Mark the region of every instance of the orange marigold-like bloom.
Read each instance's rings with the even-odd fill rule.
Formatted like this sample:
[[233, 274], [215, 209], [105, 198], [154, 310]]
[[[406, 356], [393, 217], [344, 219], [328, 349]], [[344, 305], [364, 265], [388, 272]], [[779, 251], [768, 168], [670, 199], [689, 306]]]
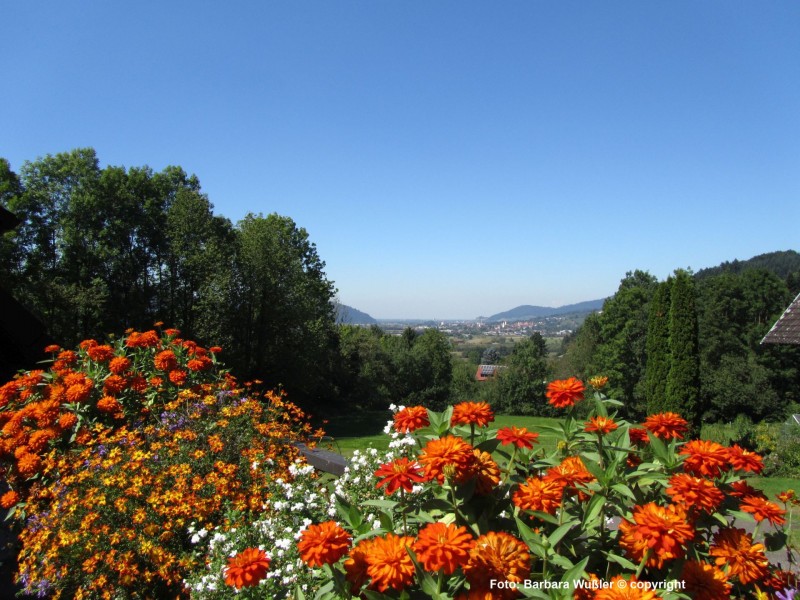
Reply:
[[680, 454], [686, 456], [683, 466], [684, 470], [692, 475], [711, 477], [717, 477], [729, 467], [727, 449], [723, 446], [715, 442], [704, 440], [693, 440], [686, 443], [680, 450]]
[[584, 500], [588, 498], [587, 494], [576, 487], [580, 484], [592, 482], [596, 479], [586, 468], [580, 457], [576, 455], [565, 458], [560, 464], [550, 468], [546, 473], [543, 479], [549, 481], [559, 482], [564, 486], [566, 491], [573, 493], [577, 491], [580, 499]]
[[390, 588], [398, 591], [413, 583], [415, 570], [413, 562], [407, 550], [412, 546], [414, 539], [409, 536], [398, 536], [389, 532], [386, 536], [375, 538], [370, 549], [370, 553], [367, 557], [367, 574], [372, 580], [370, 586], [383, 592]]
[[105, 362], [111, 359], [114, 355], [114, 349], [108, 345], [95, 345], [87, 348], [87, 354], [92, 361], [99, 362]]
[[375, 538], [360, 540], [350, 552], [343, 565], [345, 570], [345, 576], [347, 580], [351, 585], [351, 592], [356, 595], [369, 578], [367, 571], [368, 565], [368, 558], [371, 554], [373, 544]]
[[762, 457], [756, 453], [741, 448], [737, 443], [731, 447], [726, 449], [728, 454], [728, 459], [733, 470], [738, 471], [748, 471], [758, 474], [762, 472], [764, 466]]
[[42, 429], [32, 432], [28, 441], [28, 446], [31, 451], [38, 454], [44, 449], [50, 440], [56, 437], [56, 432], [48, 427], [47, 429]]
[[84, 350], [86, 350], [93, 347], [98, 345], [97, 341], [93, 339], [88, 339], [84, 340], [79, 343], [79, 347]]
[[530, 574], [531, 558], [527, 545], [506, 532], [490, 532], [479, 537], [470, 551], [468, 561], [463, 567], [463, 571], [470, 585], [470, 593], [477, 592], [491, 593], [491, 597], [499, 599], [514, 598], [519, 594], [516, 589], [492, 588], [491, 582], [508, 582], [519, 583], [525, 580]]
[[130, 368], [131, 362], [127, 357], [118, 356], [111, 359], [109, 364], [109, 368], [110, 372], [117, 375], [121, 375], [127, 371]]
[[455, 525], [436, 522], [427, 525], [419, 531], [417, 538], [413, 545], [413, 549], [419, 561], [425, 570], [435, 572], [442, 570], [446, 575], [452, 574], [458, 567], [462, 566], [467, 562], [474, 540], [465, 527], [456, 527]]
[[573, 406], [584, 398], [584, 394], [585, 388], [582, 382], [574, 377], [571, 377], [565, 380], [556, 380], [549, 383], [547, 389], [546, 395], [550, 404], [556, 408], [565, 408]]
[[172, 350], [164, 350], [155, 355], [153, 360], [155, 368], [161, 371], [168, 372], [176, 368], [178, 364], [177, 358]]
[[767, 498], [762, 491], [752, 487], [746, 480], [740, 480], [730, 484], [730, 489], [728, 493], [730, 496], [742, 498], [749, 496], [755, 496], [765, 498]]
[[126, 341], [126, 346], [132, 348], [149, 348], [158, 346], [160, 342], [158, 334], [155, 331], [151, 330], [143, 333], [135, 332], [131, 332]]
[[741, 502], [740, 509], [745, 512], [753, 514], [755, 520], [759, 522], [767, 520], [774, 525], [781, 525], [786, 523], [784, 516], [787, 513], [776, 504], [758, 496], [745, 496]]
[[713, 543], [710, 548], [709, 555], [715, 558], [716, 565], [724, 569], [726, 564], [728, 577], [737, 576], [740, 582], [745, 584], [762, 579], [767, 575], [769, 562], [765, 554], [765, 548], [763, 544], [753, 542], [752, 536], [743, 529], [735, 528], [727, 528], [719, 530], [715, 535]]
[[309, 525], [302, 533], [297, 545], [301, 559], [310, 567], [321, 566], [325, 564], [332, 564], [336, 562], [347, 553], [350, 547], [351, 536], [335, 522], [329, 521], [323, 523]]
[[636, 563], [641, 562], [649, 550], [651, 551], [646, 564], [661, 569], [666, 561], [682, 557], [685, 552], [685, 544], [694, 538], [694, 529], [687, 521], [687, 515], [683, 508], [675, 505], [660, 506], [652, 502], [642, 506], [634, 507], [632, 522], [624, 518], [619, 524], [620, 535], [619, 544]]
[[208, 436], [207, 440], [210, 448], [213, 452], [217, 453], [221, 452], [224, 448], [224, 443], [219, 435], [212, 435]]
[[698, 561], [690, 560], [685, 563], [682, 570], [681, 578], [684, 582], [684, 591], [695, 600], [725, 600], [729, 598], [732, 587], [728, 581], [725, 573], [713, 565]]
[[618, 428], [618, 424], [613, 419], [603, 416], [594, 416], [589, 420], [584, 429], [587, 432], [596, 432], [601, 435], [606, 435], [612, 431], [616, 430]]
[[637, 427], [631, 427], [629, 430], [629, 436], [632, 443], [638, 446], [649, 443], [648, 429]]
[[699, 478], [681, 472], [671, 477], [666, 492], [676, 504], [684, 506], [687, 510], [691, 507], [695, 507], [710, 514], [724, 501], [724, 494], [713, 482], [707, 479]]
[[237, 589], [256, 586], [266, 575], [270, 564], [270, 560], [264, 551], [257, 548], [248, 548], [233, 557], [228, 559], [228, 564], [225, 570], [225, 583]]
[[213, 354], [217, 354], [222, 352], [222, 347], [218, 346], [211, 346], [208, 350], [210, 351], [209, 352]]
[[8, 509], [16, 505], [20, 501], [20, 497], [18, 493], [13, 490], [9, 490], [0, 497], [0, 506], [4, 509]]
[[86, 383], [75, 384], [68, 387], [66, 391], [66, 397], [69, 403], [77, 403], [86, 401], [90, 395], [92, 390], [92, 385], [90, 381]]
[[117, 399], [111, 396], [103, 396], [97, 403], [97, 409], [101, 412], [109, 414], [117, 413], [122, 411], [122, 406]]
[[523, 510], [538, 511], [550, 514], [555, 514], [556, 510], [561, 506], [563, 495], [564, 486], [562, 482], [542, 479], [541, 477], [532, 477], [527, 479], [525, 483], [521, 484], [515, 492], [512, 498], [514, 504]]
[[785, 504], [792, 503], [796, 501], [797, 497], [796, 493], [793, 489], [789, 489], [782, 492], [777, 495], [777, 499]]
[[452, 426], [461, 424], [470, 425], [475, 425], [479, 427], [484, 427], [494, 420], [494, 414], [487, 402], [462, 402], [454, 406], [451, 421]]
[[72, 428], [77, 422], [77, 417], [74, 413], [68, 412], [60, 415], [58, 419], [58, 425], [59, 429], [65, 431]]
[[60, 346], [56, 344], [52, 344], [45, 347], [44, 350], [45, 353], [54, 353], [62, 351]]
[[103, 386], [105, 393], [109, 395], [116, 395], [123, 391], [128, 386], [127, 380], [122, 376], [115, 374], [110, 374], [105, 380]]
[[196, 372], [208, 370], [213, 364], [211, 360], [207, 357], [203, 356], [204, 357], [193, 358], [187, 362], [187, 368], [192, 371]]
[[179, 336], [181, 332], [178, 329], [174, 328], [169, 328], [164, 330], [164, 335], [168, 337], [174, 337]]
[[531, 432], [523, 427], [510, 426], [502, 428], [497, 431], [496, 438], [501, 441], [501, 445], [508, 445], [512, 444], [519, 448], [525, 448], [532, 449], [534, 443], [538, 442], [539, 433]]
[[639, 581], [634, 575], [627, 579], [620, 575], [616, 575], [604, 586], [597, 590], [594, 596], [594, 600], [657, 600], [658, 596], [655, 591], [644, 586], [632, 585], [631, 584]]
[[455, 482], [460, 483], [472, 477], [475, 460], [473, 447], [461, 438], [454, 436], [445, 436], [439, 439], [430, 440], [423, 449], [419, 458], [419, 462], [425, 469], [426, 479], [435, 479], [440, 483], [444, 483], [445, 477], [443, 469], [447, 465], [451, 465], [455, 470]]
[[688, 422], [675, 412], [664, 412], [648, 416], [643, 425], [643, 427], [657, 437], [666, 440], [675, 438], [679, 439], [683, 439], [683, 435], [688, 431], [689, 426]]
[[397, 489], [401, 488], [407, 492], [411, 492], [413, 488], [414, 483], [421, 483], [426, 480], [423, 474], [422, 468], [417, 462], [408, 460], [410, 459], [403, 457], [394, 461], [381, 465], [374, 473], [375, 477], [379, 479], [376, 488], [385, 487], [385, 493], [389, 495], [393, 494]]
[[393, 417], [395, 430], [400, 433], [408, 433], [430, 425], [427, 408], [420, 406], [413, 406], [407, 407], [397, 412]]
[[475, 460], [474, 469], [476, 485], [475, 492], [480, 495], [488, 495], [499, 484], [501, 474], [500, 469], [489, 453], [476, 449], [475, 448], [474, 453]]
[[19, 472], [23, 477], [28, 478], [36, 474], [41, 469], [41, 459], [37, 455], [27, 452], [26, 452], [17, 458], [17, 468]]
[[64, 350], [58, 354], [57, 359], [60, 362], [66, 365], [74, 364], [78, 359], [77, 353], [71, 350]]
[[181, 386], [185, 384], [187, 377], [186, 371], [178, 369], [176, 369], [169, 372], [169, 380], [177, 386]]

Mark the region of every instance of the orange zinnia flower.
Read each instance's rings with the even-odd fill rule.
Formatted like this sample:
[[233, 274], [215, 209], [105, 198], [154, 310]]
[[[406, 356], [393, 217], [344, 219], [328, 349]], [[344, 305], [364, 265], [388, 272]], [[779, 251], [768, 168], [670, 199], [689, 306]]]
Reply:
[[154, 360], [154, 364], [155, 368], [161, 371], [168, 372], [176, 368], [178, 364], [176, 356], [172, 350], [165, 350], [155, 355]]
[[649, 443], [648, 429], [637, 427], [631, 427], [629, 430], [629, 436], [632, 443], [638, 446], [644, 444]]
[[633, 575], [630, 579], [626, 579], [620, 575], [616, 575], [603, 587], [597, 590], [594, 596], [594, 600], [657, 600], [658, 596], [655, 591], [646, 587], [631, 584], [640, 581]]
[[733, 528], [720, 529], [715, 535], [713, 543], [710, 548], [709, 555], [715, 557], [716, 565], [723, 568], [727, 565], [728, 576], [737, 576], [740, 582], [744, 584], [761, 579], [767, 575], [769, 562], [765, 554], [765, 548], [763, 544], [753, 542], [752, 536], [743, 529]]
[[752, 487], [746, 480], [740, 480], [730, 484], [730, 490], [728, 494], [733, 497], [743, 498], [749, 496], [754, 496], [761, 497], [766, 499], [766, 497], [762, 491]]
[[762, 471], [764, 466], [762, 457], [756, 453], [747, 450], [742, 448], [736, 444], [731, 447], [726, 449], [728, 453], [728, 459], [734, 471], [742, 470], [752, 472], [758, 474]]
[[138, 348], [136, 347], [145, 348], [154, 347], [159, 345], [159, 336], [155, 331], [151, 330], [143, 333], [135, 332], [131, 332], [126, 341], [126, 346], [130, 348]]
[[531, 558], [527, 545], [506, 532], [490, 532], [479, 537], [470, 551], [468, 561], [463, 567], [463, 571], [470, 585], [470, 596], [474, 593], [487, 593], [490, 597], [498, 599], [515, 598], [519, 593], [514, 589], [492, 589], [491, 582], [508, 582], [519, 583], [523, 581], [529, 576], [531, 564]]
[[37, 455], [27, 452], [23, 452], [17, 459], [17, 468], [19, 472], [23, 477], [28, 478], [36, 474], [41, 469], [41, 459]]
[[312, 524], [302, 532], [297, 546], [301, 559], [310, 567], [321, 566], [325, 564], [333, 564], [348, 552], [351, 539], [350, 535], [336, 523], [331, 521], [318, 524]]
[[613, 419], [603, 416], [593, 416], [583, 429], [587, 432], [596, 432], [601, 435], [605, 435], [618, 428], [618, 424], [613, 421]]
[[456, 527], [455, 525], [438, 522], [429, 524], [419, 531], [417, 538], [412, 547], [419, 561], [426, 570], [434, 572], [442, 570], [446, 575], [450, 575], [459, 567], [465, 564], [469, 556], [469, 552], [475, 541], [465, 527]]
[[793, 503], [796, 501], [797, 497], [796, 493], [793, 489], [789, 489], [782, 492], [777, 495], [777, 499], [784, 503], [784, 504]]
[[186, 371], [176, 369], [169, 372], [169, 380], [177, 386], [182, 386], [186, 381], [187, 375]]
[[370, 548], [370, 552], [367, 558], [367, 574], [372, 580], [370, 586], [383, 592], [390, 588], [398, 591], [410, 585], [414, 579], [415, 567], [407, 549], [412, 546], [414, 539], [409, 536], [398, 536], [389, 532], [386, 536], [375, 538]]
[[117, 413], [122, 411], [122, 407], [120, 403], [113, 397], [109, 396], [103, 396], [97, 403], [97, 409], [101, 412], [112, 414]]
[[451, 424], [456, 425], [462, 424], [469, 425], [475, 425], [479, 427], [484, 427], [494, 420], [494, 415], [488, 403], [484, 402], [462, 402], [455, 405], [452, 413]]
[[225, 570], [225, 583], [237, 589], [255, 586], [265, 577], [270, 564], [270, 561], [265, 552], [257, 548], [248, 548], [233, 557], [228, 559], [228, 564]]
[[652, 502], [642, 506], [634, 507], [632, 522], [624, 518], [619, 524], [620, 535], [619, 544], [635, 562], [641, 562], [649, 550], [649, 557], [646, 564], [661, 569], [666, 561], [682, 557], [685, 552], [684, 544], [692, 540], [695, 534], [693, 527], [687, 521], [686, 512], [680, 506], [670, 505], [663, 507]]
[[538, 511], [553, 515], [561, 505], [563, 497], [564, 484], [562, 482], [542, 479], [541, 477], [532, 477], [527, 479], [525, 483], [521, 484], [515, 492], [512, 498], [514, 504], [523, 510]]
[[582, 382], [572, 376], [568, 379], [564, 380], [556, 380], [548, 384], [546, 395], [550, 404], [556, 408], [565, 408], [573, 406], [584, 398], [584, 394], [585, 388]]
[[756, 521], [760, 522], [766, 519], [774, 525], [781, 525], [786, 523], [784, 516], [787, 512], [782, 509], [776, 504], [765, 499], [759, 496], [745, 496], [741, 502], [740, 509], [745, 512], [752, 513]]
[[695, 600], [721, 600], [730, 598], [730, 594], [732, 587], [724, 573], [715, 566], [702, 562], [691, 560], [684, 563], [681, 578], [684, 582], [684, 591]]
[[4, 509], [8, 509], [12, 507], [17, 504], [20, 500], [20, 496], [17, 492], [13, 490], [9, 490], [0, 497], [0, 506]]
[[501, 445], [508, 445], [512, 444], [519, 448], [525, 448], [532, 449], [532, 445], [538, 441], [539, 434], [529, 431], [523, 427], [510, 426], [502, 428], [497, 431], [496, 438], [501, 441]]
[[92, 390], [92, 386], [91, 382], [85, 382], [71, 385], [67, 388], [66, 395], [67, 400], [71, 403], [76, 403], [83, 402], [88, 399]]
[[389, 463], [382, 464], [375, 472], [375, 477], [380, 479], [376, 485], [376, 489], [385, 486], [385, 491], [387, 495], [392, 495], [399, 487], [408, 492], [412, 492], [414, 483], [421, 483], [426, 481], [422, 471], [422, 467], [416, 462], [412, 462], [407, 458], [403, 457]]
[[723, 471], [727, 470], [729, 466], [727, 449], [723, 446], [715, 442], [704, 440], [692, 440], [684, 445], [680, 450], [680, 454], [687, 456], [683, 464], [684, 470], [692, 475], [711, 477], [718, 477]]
[[414, 406], [412, 407], [407, 407], [397, 412], [393, 417], [395, 430], [400, 433], [408, 433], [429, 425], [429, 419], [427, 409], [421, 406]]
[[351, 592], [355, 595], [357, 595], [362, 586], [366, 583], [369, 577], [367, 572], [368, 564], [368, 558], [371, 554], [375, 538], [361, 540], [356, 544], [349, 554], [343, 565], [345, 570], [345, 576], [347, 580], [351, 585]]
[[127, 382], [125, 378], [116, 374], [111, 374], [104, 380], [104, 393], [111, 395], [116, 395], [125, 389], [127, 385]]
[[454, 436], [445, 436], [441, 438], [429, 441], [420, 453], [419, 462], [423, 465], [428, 480], [435, 479], [440, 483], [444, 483], [445, 477], [443, 469], [447, 465], [451, 465], [455, 470], [455, 482], [460, 483], [472, 477], [475, 460], [473, 447], [461, 438]]
[[114, 355], [114, 349], [108, 345], [97, 345], [87, 348], [87, 354], [92, 361], [99, 362], [105, 362], [111, 359]]
[[676, 504], [683, 505], [687, 510], [693, 507], [711, 514], [724, 500], [724, 493], [711, 481], [706, 479], [694, 477], [688, 474], [680, 473], [670, 478], [666, 492]]
[[665, 412], [648, 416], [643, 425], [643, 427], [657, 437], [665, 440], [674, 438], [683, 439], [683, 435], [688, 431], [688, 422], [675, 412]]
[[586, 468], [580, 457], [576, 455], [565, 458], [559, 465], [549, 468], [543, 479], [547, 481], [552, 481], [561, 483], [572, 496], [576, 490], [580, 500], [588, 499], [588, 495], [577, 487], [579, 484], [592, 482], [596, 479]]
[[475, 463], [474, 468], [476, 484], [475, 490], [478, 495], [487, 495], [497, 486], [500, 481], [501, 470], [489, 453], [476, 449], [474, 451]]
[[120, 356], [111, 359], [109, 365], [109, 369], [113, 374], [120, 375], [124, 373], [130, 368], [131, 362], [128, 358]]

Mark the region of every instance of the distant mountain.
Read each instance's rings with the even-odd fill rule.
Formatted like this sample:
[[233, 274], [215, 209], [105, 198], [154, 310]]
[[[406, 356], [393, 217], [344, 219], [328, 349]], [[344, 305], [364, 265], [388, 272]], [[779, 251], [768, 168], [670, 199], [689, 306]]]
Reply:
[[599, 299], [558, 307], [549, 307], [526, 305], [519, 306], [510, 310], [490, 316], [486, 320], [491, 322], [496, 321], [516, 321], [533, 319], [563, 314], [591, 312], [601, 310], [605, 299]]
[[700, 270], [695, 274], [696, 278], [700, 279], [725, 273], [737, 274], [749, 269], [759, 268], [768, 270], [785, 279], [791, 274], [800, 271], [800, 253], [793, 250], [765, 253], [743, 261], [736, 260], [724, 262], [717, 266]]
[[349, 306], [339, 303], [334, 303], [336, 318], [336, 322], [340, 324], [351, 325], [366, 325], [377, 324], [377, 320], [366, 313]]

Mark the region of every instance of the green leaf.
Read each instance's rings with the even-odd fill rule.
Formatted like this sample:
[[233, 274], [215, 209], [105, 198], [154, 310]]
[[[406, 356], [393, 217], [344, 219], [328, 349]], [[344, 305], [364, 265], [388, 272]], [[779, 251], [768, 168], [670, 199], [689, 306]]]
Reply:
[[582, 560], [566, 571], [562, 578], [561, 582], [566, 582], [571, 584], [572, 582], [581, 578], [584, 574], [585, 568], [589, 561], [590, 557], [586, 555]]
[[585, 455], [582, 455], [581, 458], [583, 463], [588, 471], [602, 484], [606, 481], [606, 476], [604, 471], [598, 462], [597, 462]]
[[569, 559], [564, 556], [560, 554], [553, 554], [549, 556], [551, 563], [552, 563], [564, 569], [571, 569], [575, 566]]
[[557, 545], [566, 534], [574, 527], [575, 523], [568, 523], [563, 525], [558, 528], [551, 534], [547, 538], [551, 545], [552, 546]]
[[627, 497], [635, 501], [637, 500], [635, 495], [628, 485], [623, 484], [619, 483], [611, 486], [611, 489], [617, 492], [622, 495]]
[[671, 463], [667, 448], [661, 440], [651, 432], [648, 432], [648, 436], [650, 440], [650, 444], [656, 457], [665, 465], [669, 466]]
[[599, 517], [603, 509], [604, 504], [606, 500], [605, 496], [601, 494], [595, 494], [589, 502], [581, 524], [582, 528], [593, 526], [593, 522]]
[[627, 559], [623, 557], [610, 552], [606, 554], [606, 558], [609, 562], [613, 562], [618, 564], [622, 566], [627, 569], [631, 570], [635, 572], [638, 568], [638, 566]]

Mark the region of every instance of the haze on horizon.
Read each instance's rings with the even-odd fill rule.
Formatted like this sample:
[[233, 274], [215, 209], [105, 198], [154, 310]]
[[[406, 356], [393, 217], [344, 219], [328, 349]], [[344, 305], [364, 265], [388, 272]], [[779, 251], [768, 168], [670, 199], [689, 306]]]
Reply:
[[800, 4], [787, 0], [763, 4], [708, 2], [533, 3], [517, 1], [496, 5], [475, 2], [399, 3], [330, 2], [213, 4], [140, 2], [135, 11], [119, 3], [92, 5], [69, 0], [57, 3], [12, 2], [6, 9], [6, 33], [0, 44], [6, 94], [0, 95], [3, 131], [1, 153], [18, 173], [25, 161], [79, 147], [93, 146], [104, 164], [162, 168], [175, 164], [198, 176], [217, 213], [236, 221], [249, 212], [286, 214], [309, 232], [343, 303], [380, 318], [475, 319], [525, 304], [558, 306], [611, 296], [628, 270], [643, 269], [663, 279], [677, 268], [699, 269], [776, 250], [796, 249], [800, 198], [800, 78], [798, 74]]

